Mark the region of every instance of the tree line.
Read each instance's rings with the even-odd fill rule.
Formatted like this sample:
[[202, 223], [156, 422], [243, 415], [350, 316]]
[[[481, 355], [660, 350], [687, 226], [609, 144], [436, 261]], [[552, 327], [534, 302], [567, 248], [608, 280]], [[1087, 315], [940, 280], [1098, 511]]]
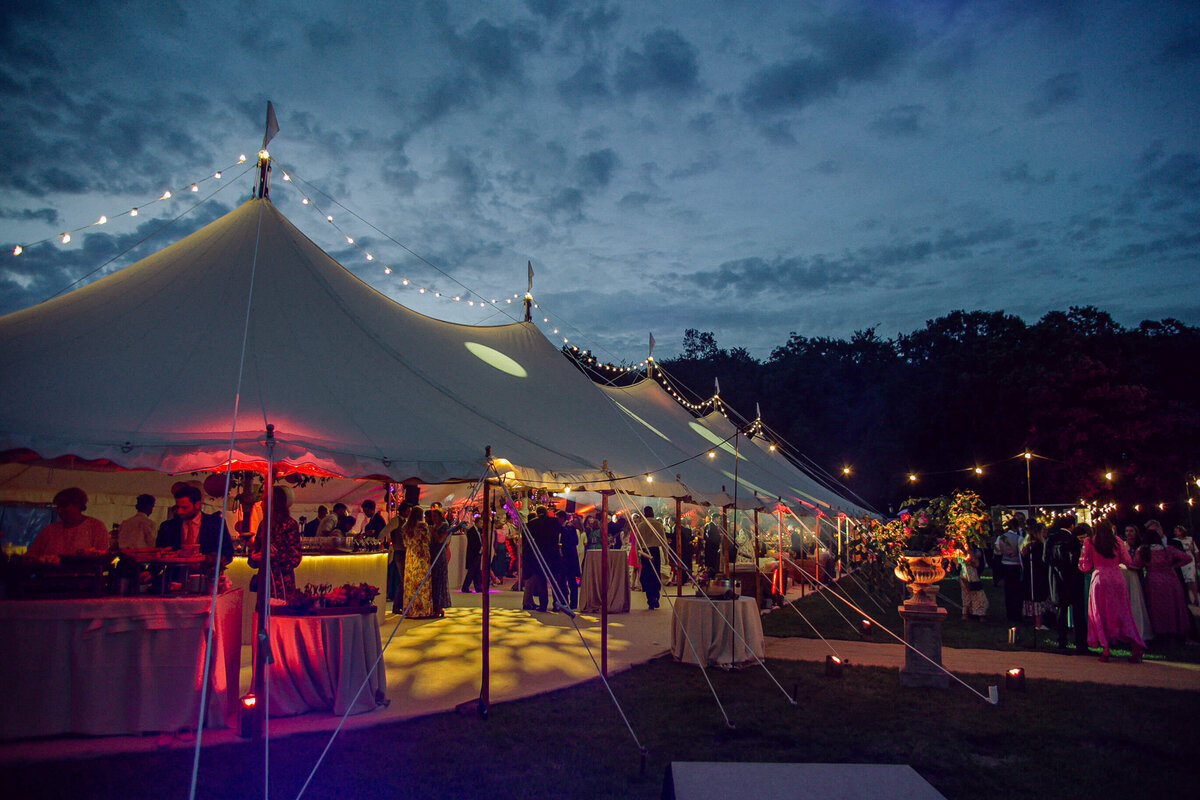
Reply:
[[[659, 361], [669, 376], [704, 398], [719, 379], [722, 400], [748, 418], [759, 405], [765, 424], [884, 513], [912, 495], [945, 495], [959, 488], [976, 490], [991, 503], [1023, 504], [1030, 493], [1035, 504], [1069, 503], [1084, 499], [1149, 507], [1165, 501], [1186, 522], [1185, 482], [1199, 471], [1200, 415], [1195, 374], [1200, 361], [1200, 330], [1172, 319], [1145, 321], [1132, 330], [1115, 322], [1109, 314], [1090, 306], [1049, 312], [1033, 325], [1005, 312], [954, 311], [911, 333], [882, 339], [874, 327], [855, 332], [848, 340], [792, 334], [762, 362], [741, 347], [722, 349], [711, 332], [687, 329], [679, 356]], [[1027, 486], [1025, 450], [1032, 453]]]

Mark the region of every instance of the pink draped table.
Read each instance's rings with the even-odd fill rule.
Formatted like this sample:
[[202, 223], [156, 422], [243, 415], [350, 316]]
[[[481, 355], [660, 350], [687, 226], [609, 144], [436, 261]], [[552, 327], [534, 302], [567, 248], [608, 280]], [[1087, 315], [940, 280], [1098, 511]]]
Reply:
[[273, 662], [268, 668], [269, 712], [271, 716], [290, 716], [315, 711], [330, 711], [336, 715], [364, 713], [386, 704], [386, 680], [378, 619], [373, 605], [366, 613], [354, 612], [289, 617], [275, 612], [270, 619], [270, 637]]
[[[194, 596], [0, 601], [0, 739], [66, 734], [114, 735], [196, 728], [199, 713], [211, 595]], [[217, 596], [212, 658], [204, 724], [207, 729], [231, 725], [236, 716], [241, 642], [242, 591], [236, 589]]]

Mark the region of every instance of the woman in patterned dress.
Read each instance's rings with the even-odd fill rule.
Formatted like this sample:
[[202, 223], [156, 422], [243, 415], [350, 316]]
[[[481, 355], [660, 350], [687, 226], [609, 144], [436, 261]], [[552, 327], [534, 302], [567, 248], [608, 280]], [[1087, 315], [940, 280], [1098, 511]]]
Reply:
[[401, 532], [405, 547], [404, 586], [403, 596], [410, 605], [407, 618], [418, 619], [435, 617], [431, 581], [426, 577], [430, 570], [430, 531], [423, 518], [423, 510], [418, 506], [413, 506]]
[[[272, 492], [270, 547], [271, 596], [285, 599], [289, 593], [295, 590], [295, 569], [302, 560], [299, 525], [290, 515], [291, 494], [282, 486], [274, 486]], [[262, 521], [259, 526], [248, 563], [250, 567], [257, 568], [258, 557], [261, 553], [266, 521]]]

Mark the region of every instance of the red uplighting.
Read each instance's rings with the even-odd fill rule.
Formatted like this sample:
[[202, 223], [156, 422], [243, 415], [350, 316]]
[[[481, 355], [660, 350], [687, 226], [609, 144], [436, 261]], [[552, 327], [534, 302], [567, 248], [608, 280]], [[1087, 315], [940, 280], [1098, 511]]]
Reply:
[[243, 708], [250, 709], [256, 706], [256, 698], [253, 694], [249, 694], [241, 697], [241, 703]]

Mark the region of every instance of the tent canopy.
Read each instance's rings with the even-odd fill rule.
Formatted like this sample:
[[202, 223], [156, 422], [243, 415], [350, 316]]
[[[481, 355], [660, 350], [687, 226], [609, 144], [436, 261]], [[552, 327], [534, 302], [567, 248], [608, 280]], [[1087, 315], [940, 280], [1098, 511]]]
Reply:
[[[0, 451], [32, 451], [47, 460], [66, 455], [170, 473], [188, 472], [225, 464], [232, 444], [235, 462], [264, 464], [268, 425], [273, 427], [274, 461], [319, 474], [440, 482], [477, 479], [484, 472], [486, 446], [510, 476], [528, 484], [559, 487], [603, 480], [602, 464], [644, 493], [641, 477], [660, 463], [626, 427], [624, 416], [528, 322], [485, 327], [437, 321], [401, 306], [354, 277], [295, 228], [267, 199], [251, 199], [201, 230], [120, 271], [63, 296], [0, 318], [0, 372], [7, 380], [0, 398]], [[664, 475], [656, 484], [656, 494], [688, 494]]]

